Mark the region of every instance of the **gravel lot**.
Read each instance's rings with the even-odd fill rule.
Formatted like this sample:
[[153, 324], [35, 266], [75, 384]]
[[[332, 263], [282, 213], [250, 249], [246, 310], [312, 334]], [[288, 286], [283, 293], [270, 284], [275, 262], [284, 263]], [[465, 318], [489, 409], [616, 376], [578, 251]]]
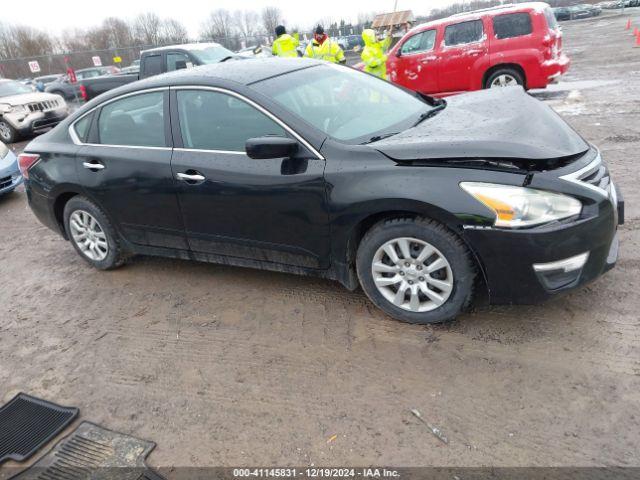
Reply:
[[[20, 390], [81, 409], [81, 418], [158, 443], [149, 460], [153, 466], [324, 465], [553, 466], [640, 465], [640, 190], [637, 186], [640, 145], [640, 52], [624, 27], [630, 13], [640, 26], [640, 11], [564, 24], [565, 49], [574, 63], [562, 83], [536, 95], [548, 102], [588, 139], [599, 145], [627, 202], [627, 222], [621, 229], [621, 254], [617, 268], [589, 286], [543, 305], [531, 307], [480, 307], [446, 326], [425, 327], [402, 324], [384, 316], [359, 293], [349, 293], [333, 282], [282, 274], [156, 258], [138, 258], [117, 271], [101, 272], [89, 268], [67, 243], [37, 222], [22, 190], [0, 200], [0, 268], [4, 285], [0, 290], [0, 400], [7, 401]], [[415, 407], [450, 439], [448, 446], [439, 441], [408, 410]]]

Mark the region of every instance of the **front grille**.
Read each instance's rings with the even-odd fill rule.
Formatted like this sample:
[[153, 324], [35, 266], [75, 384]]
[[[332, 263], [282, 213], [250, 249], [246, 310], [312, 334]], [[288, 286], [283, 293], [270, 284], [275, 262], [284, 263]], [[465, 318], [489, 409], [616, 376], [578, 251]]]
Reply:
[[10, 186], [12, 183], [12, 178], [13, 177], [10, 176], [6, 177], [0, 178], [0, 189], [3, 189]]
[[605, 197], [609, 197], [611, 193], [611, 181], [609, 171], [598, 150], [596, 152], [594, 159], [586, 166], [575, 172], [562, 176], [561, 178], [581, 185], [599, 193]]
[[30, 112], [42, 112], [55, 109], [60, 106], [60, 100], [45, 100], [47, 101], [36, 102], [27, 104], [27, 107]]

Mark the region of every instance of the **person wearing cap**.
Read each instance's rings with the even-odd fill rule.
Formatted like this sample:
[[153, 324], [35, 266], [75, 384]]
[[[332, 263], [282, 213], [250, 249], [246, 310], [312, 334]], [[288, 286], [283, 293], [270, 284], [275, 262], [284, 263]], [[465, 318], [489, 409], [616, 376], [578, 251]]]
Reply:
[[307, 45], [304, 56], [306, 57], [323, 60], [334, 63], [347, 63], [342, 49], [337, 42], [335, 42], [326, 35], [322, 26], [318, 25], [315, 31], [313, 40]]
[[362, 34], [365, 45], [362, 51], [361, 58], [365, 65], [364, 71], [387, 80], [387, 71], [386, 66], [387, 56], [386, 54], [392, 41], [392, 30], [390, 29], [384, 39], [380, 40], [374, 29], [365, 29]]
[[275, 30], [276, 38], [273, 43], [272, 48], [272, 52], [274, 56], [289, 58], [299, 57], [298, 56], [297, 48], [299, 44], [299, 40], [293, 36], [286, 33], [286, 28], [282, 25], [278, 25]]

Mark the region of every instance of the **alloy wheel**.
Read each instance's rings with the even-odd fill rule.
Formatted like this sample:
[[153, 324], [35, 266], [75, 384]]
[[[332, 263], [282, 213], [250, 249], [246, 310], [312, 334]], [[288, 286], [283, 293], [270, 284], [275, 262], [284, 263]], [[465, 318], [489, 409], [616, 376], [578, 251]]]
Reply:
[[0, 122], [0, 138], [4, 141], [8, 143], [12, 136], [12, 133], [9, 127], [6, 123], [2, 122]]
[[71, 215], [69, 219], [70, 232], [74, 242], [80, 251], [91, 260], [96, 261], [101, 261], [105, 259], [109, 252], [109, 248], [105, 232], [97, 220], [89, 213], [83, 210], [76, 210]]
[[453, 274], [449, 262], [443, 254], [431, 244], [419, 239], [406, 237], [389, 240], [378, 249], [373, 257], [371, 267], [373, 279], [377, 289], [389, 302], [402, 309], [413, 312], [425, 312], [434, 310], [444, 304], [452, 293], [453, 287]]
[[519, 85], [517, 79], [511, 75], [507, 74], [501, 74], [494, 79], [491, 83], [490, 88], [494, 88]]

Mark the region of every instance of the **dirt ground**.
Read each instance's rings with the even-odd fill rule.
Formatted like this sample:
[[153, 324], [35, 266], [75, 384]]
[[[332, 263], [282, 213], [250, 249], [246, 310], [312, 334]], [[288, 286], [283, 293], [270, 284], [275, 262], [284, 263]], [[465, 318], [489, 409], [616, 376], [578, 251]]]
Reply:
[[[565, 49], [574, 62], [564, 82], [538, 95], [559, 111], [573, 126], [600, 147], [625, 198], [627, 222], [621, 229], [621, 253], [617, 268], [595, 282], [569, 295], [535, 307], [480, 307], [446, 326], [426, 327], [398, 323], [379, 312], [361, 293], [349, 293], [336, 283], [303, 277], [159, 258], [138, 258], [117, 271], [100, 272], [87, 266], [67, 243], [37, 222], [22, 190], [0, 200], [0, 306], [0, 402], [22, 391], [81, 408], [81, 418], [158, 443], [148, 462], [155, 466], [323, 465], [464, 466], [640, 466], [640, 195], [638, 165], [640, 154], [640, 48], [632, 48], [634, 38], [623, 28], [629, 15], [640, 25], [639, 9], [626, 15], [564, 23]], [[448, 446], [438, 440], [408, 410], [414, 407], [449, 438]]]

